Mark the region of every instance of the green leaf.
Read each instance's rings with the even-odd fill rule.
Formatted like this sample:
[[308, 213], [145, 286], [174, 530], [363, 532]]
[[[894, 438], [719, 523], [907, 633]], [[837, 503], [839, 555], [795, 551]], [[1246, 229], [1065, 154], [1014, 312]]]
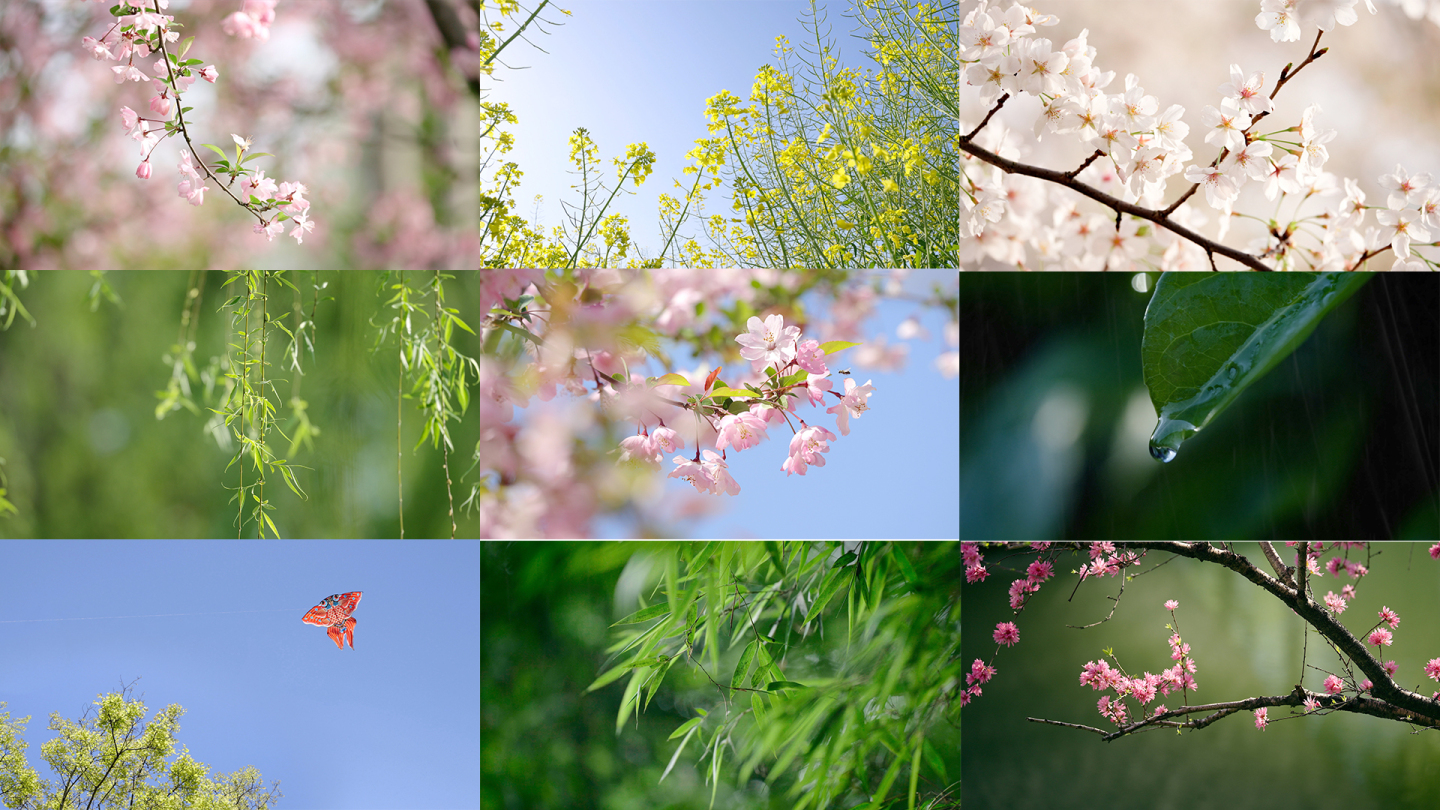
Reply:
[[679, 374], [671, 372], [659, 377], [652, 381], [651, 387], [659, 385], [667, 385], [671, 384], [676, 385], [686, 386], [690, 385], [689, 380]]
[[1166, 462], [1173, 459], [1182, 443], [1206, 427], [1246, 389], [1302, 344], [1322, 318], [1369, 280], [1369, 273], [1166, 273], [1161, 275], [1145, 313], [1142, 346], [1142, 371], [1159, 419], [1151, 439], [1151, 455]]
[[214, 151], [223, 159], [227, 157], [226, 153], [218, 147], [212, 144], [202, 144], [201, 145]]
[[728, 413], [737, 414], [748, 412], [750, 407], [745, 401], [736, 399], [727, 400], [728, 404], [724, 408]]
[[194, 107], [185, 107], [180, 110], [181, 114], [192, 111]]
[[676, 750], [665, 770], [662, 774], [659, 781], [663, 782], [663, 780], [673, 768], [680, 755], [691, 736], [696, 732], [697, 728], [693, 726], [685, 736], [680, 745]]
[[248, 154], [240, 160], [240, 164], [242, 164], [258, 157], [273, 156], [272, 153], [251, 153]]
[[669, 670], [679, 658], [678, 654], [677, 656], [669, 657], [667, 661], [665, 655], [658, 658], [664, 662], [649, 683], [644, 709], [648, 711], [648, 705], [651, 700], [666, 676]]
[[742, 684], [749, 671], [751, 665], [754, 659], [759, 642], [753, 639], [744, 650], [739, 661], [732, 677], [731, 684], [732, 688]]
[[651, 606], [635, 612], [611, 625], [611, 627], [626, 624], [632, 624], [644, 622], [667, 614], [670, 610], [670, 606], [668, 603]]
[[827, 604], [838, 592], [848, 589], [852, 577], [842, 575], [837, 571], [832, 570], [822, 587], [820, 595], [815, 601], [806, 616], [807, 622], [815, 617], [819, 617]]
[[803, 684], [789, 681], [777, 681], [770, 683], [765, 687], [766, 691], [777, 691], [781, 689], [792, 688], [805, 688]]
[[833, 568], [839, 569], [846, 566], [857, 558], [857, 554], [852, 551], [844, 554], [835, 561]]
[[942, 782], [949, 783], [944, 762], [930, 741], [927, 739], [923, 741], [923, 749], [927, 762], [931, 767], [940, 777]]
[[792, 385], [808, 380], [809, 372], [803, 369], [786, 376], [777, 381], [777, 387], [783, 387]]
[[685, 722], [679, 727], [668, 737], [667, 741], [675, 739], [685, 734], [703, 722], [705, 718], [701, 717], [695, 717]]
[[830, 341], [823, 344], [818, 348], [826, 355], [831, 355], [852, 347], [858, 346], [863, 344], [857, 342], [837, 341]]
[[891, 556], [895, 559], [900, 570], [909, 585], [913, 588], [919, 584], [919, 579], [915, 571], [903, 552], [897, 547], [892, 545], [890, 550]]
[[594, 691], [613, 682], [626, 674], [630, 670], [624, 665], [620, 665], [615, 667], [599, 676], [596, 680], [589, 685], [585, 691], [587, 693]]
[[724, 387], [712, 389], [710, 393], [710, 397], [728, 397], [734, 399], [749, 398], [753, 398], [758, 395], [751, 392]]

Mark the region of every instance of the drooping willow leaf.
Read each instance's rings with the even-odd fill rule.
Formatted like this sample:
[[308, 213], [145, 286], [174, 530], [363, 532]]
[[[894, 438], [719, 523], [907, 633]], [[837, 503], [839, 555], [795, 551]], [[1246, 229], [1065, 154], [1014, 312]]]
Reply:
[[1246, 389], [1303, 343], [1324, 316], [1349, 297], [1370, 278], [1367, 273], [1166, 273], [1160, 277], [1145, 314], [1142, 347], [1143, 374], [1159, 419], [1150, 441], [1151, 455], [1165, 463], [1175, 458], [1181, 444], [1207, 426]]

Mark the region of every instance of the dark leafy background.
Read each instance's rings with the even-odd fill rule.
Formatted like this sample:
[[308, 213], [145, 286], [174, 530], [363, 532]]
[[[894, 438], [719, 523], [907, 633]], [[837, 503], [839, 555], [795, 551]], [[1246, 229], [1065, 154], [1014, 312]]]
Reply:
[[[1205, 431], [1188, 442], [1176, 461], [1163, 465], [1149, 457], [1146, 441], [1157, 420], [1141, 377], [1140, 346], [1147, 295], [1133, 290], [1130, 275], [965, 274], [961, 278], [961, 539], [1438, 539], [1440, 531], [1440, 285], [1440, 278], [1425, 274], [1380, 274], [1324, 319], [1303, 345], [1247, 391]], [[1073, 415], [1076, 402], [1086, 411], [1078, 439], [1059, 448], [1036, 414], [1046, 402], [1058, 402]], [[1144, 399], [1143, 434], [1137, 444], [1123, 428], [1127, 403], [1137, 390]]]

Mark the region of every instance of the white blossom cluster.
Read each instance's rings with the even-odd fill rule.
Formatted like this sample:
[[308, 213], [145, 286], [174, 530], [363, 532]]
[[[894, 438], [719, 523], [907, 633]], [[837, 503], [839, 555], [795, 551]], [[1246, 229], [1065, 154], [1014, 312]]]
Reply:
[[[962, 122], [962, 133], [978, 129], [972, 144], [1006, 159], [1022, 163], [1046, 135], [1071, 137], [1099, 155], [1074, 176], [1074, 182], [1157, 212], [1167, 209], [1167, 179], [1180, 174], [1219, 216], [1218, 239], [1224, 241], [1240, 190], [1249, 183], [1263, 184], [1266, 200], [1294, 203], [1287, 218], [1271, 215], [1266, 233], [1242, 249], [1276, 270], [1349, 270], [1388, 247], [1394, 252], [1392, 269], [1430, 270], [1436, 265], [1410, 248], [1440, 235], [1440, 190], [1426, 173], [1411, 177], [1402, 166], [1379, 180], [1390, 196], [1371, 224], [1360, 185], [1323, 170], [1336, 131], [1315, 126], [1319, 105], [1311, 104], [1294, 126], [1267, 125], [1268, 135], [1250, 131], [1259, 118], [1275, 112], [1263, 74], [1230, 65], [1230, 82], [1219, 86], [1219, 104], [1205, 107], [1198, 118], [1206, 143], [1221, 150], [1210, 163], [1193, 163], [1184, 107], [1173, 103], [1163, 110], [1132, 73], [1111, 93], [1116, 73], [1098, 68], [1095, 48], [1087, 43], [1088, 29], [1058, 48], [1036, 29], [1056, 24], [1058, 18], [1006, 0], [980, 0], [962, 19], [959, 38], [967, 88], [992, 112], [1005, 96], [1037, 98], [1042, 108], [1031, 133], [1022, 133], [994, 120]], [[1143, 218], [1106, 212], [1063, 184], [1007, 172], [970, 154], [965, 148], [962, 142], [961, 262], [970, 267], [987, 260], [1009, 268], [1075, 270], [1208, 270], [1215, 266], [1205, 247]], [[1256, 24], [1277, 42], [1298, 40], [1306, 26], [1323, 31], [1356, 22], [1359, 1], [1375, 11], [1372, 0], [1262, 0]], [[1191, 229], [1204, 224], [1206, 215], [1185, 202], [1169, 213], [1166, 221]], [[1403, 7], [1412, 18], [1432, 7], [1406, 0]]]

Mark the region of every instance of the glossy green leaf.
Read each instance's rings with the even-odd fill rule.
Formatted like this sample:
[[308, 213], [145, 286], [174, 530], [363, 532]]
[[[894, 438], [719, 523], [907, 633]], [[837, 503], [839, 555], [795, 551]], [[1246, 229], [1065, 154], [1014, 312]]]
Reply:
[[849, 348], [861, 345], [862, 343], [842, 341], [830, 341], [820, 345], [820, 350], [827, 356]]
[[1142, 371], [1159, 419], [1150, 443], [1151, 455], [1163, 461], [1172, 461], [1182, 443], [1206, 427], [1246, 389], [1302, 344], [1321, 319], [1370, 279], [1366, 273], [1196, 273], [1166, 272], [1160, 278], [1145, 313], [1142, 346]]
[[737, 399], [744, 398], [755, 398], [757, 394], [744, 390], [739, 390], [726, 387], [713, 388], [709, 396], [716, 397], [728, 397]]
[[651, 606], [635, 612], [616, 622], [611, 626], [640, 623], [665, 615], [670, 612], [670, 605], [668, 603]]
[[673, 384], [674, 385], [687, 386], [690, 384], [688, 379], [679, 374], [671, 372], [664, 375], [652, 381], [652, 386]]

